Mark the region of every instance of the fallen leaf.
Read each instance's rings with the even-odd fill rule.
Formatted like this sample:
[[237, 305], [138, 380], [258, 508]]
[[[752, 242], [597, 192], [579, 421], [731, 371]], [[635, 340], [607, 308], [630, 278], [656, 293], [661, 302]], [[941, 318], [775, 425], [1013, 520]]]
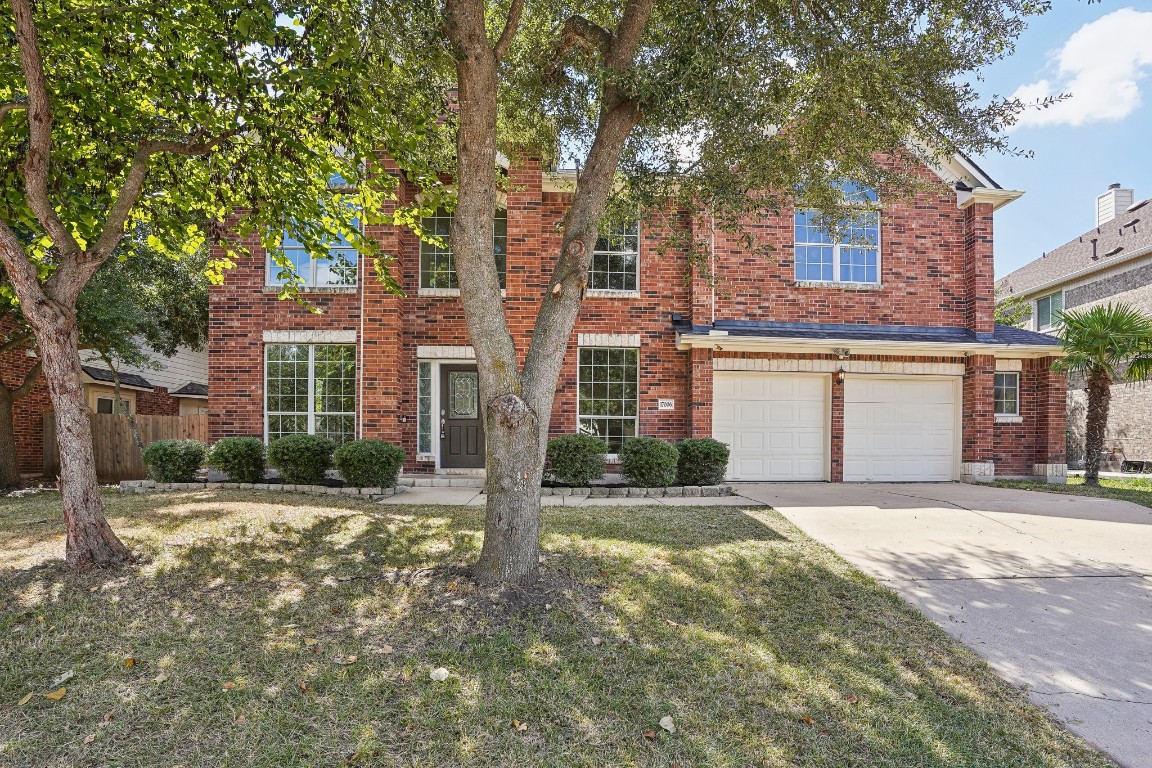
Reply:
[[45, 622], [45, 618], [43, 615], [39, 615], [36, 617], [36, 621], [41, 622]]
[[527, 730], [527, 723], [522, 722], [514, 719], [513, 723], [515, 730], [523, 732]]
[[128, 657], [124, 659], [124, 666], [130, 669], [136, 665], [136, 658], [132, 657]]
[[65, 686], [43, 695], [44, 698], [53, 701], [60, 701], [66, 694], [68, 689]]
[[676, 727], [673, 718], [670, 716], [666, 716], [660, 719], [659, 724], [661, 728], [670, 733], [676, 733]]
[[858, 697], [854, 695], [850, 695], [845, 698], [847, 703], [852, 704], [858, 704]]
[[95, 733], [87, 735], [83, 740], [84, 745], [90, 745], [95, 741], [97, 737]]
[[30, 701], [31, 701], [35, 694], [33, 693], [29, 693], [24, 696], [18, 701], [17, 706], [24, 706]]
[[810, 725], [814, 725], [814, 720], [809, 716], [806, 715], [802, 717], [802, 721]]
[[454, 589], [458, 586], [458, 582], [456, 581], [452, 581], [448, 587], [449, 590]]
[[439, 682], [445, 681], [450, 675], [449, 671], [446, 668], [440, 667], [432, 670], [429, 675], [432, 680]]
[[104, 714], [102, 719], [104, 723], [108, 723], [114, 718], [115, 712], [113, 711], [109, 711]]
[[301, 680], [298, 685], [299, 690], [302, 692], [308, 692], [308, 686], [306, 681]]
[[643, 734], [643, 738], [650, 740], [656, 740], [656, 734], [654, 730], [646, 730]]
[[322, 645], [316, 644], [318, 645], [313, 646], [312, 651], [314, 654], [318, 654], [322, 653], [323, 649]]
[[666, 622], [670, 625], [676, 627], [681, 626], [680, 624], [675, 621], [669, 619], [665, 619]]
[[236, 687], [236, 683], [232, 681], [228, 681], [222, 685], [223, 690], [231, 690]]
[[246, 718], [243, 714], [239, 714], [234, 721], [235, 724], [243, 724], [246, 722]]
[[358, 655], [350, 655], [346, 657], [336, 657], [336, 663], [342, 665], [350, 665], [355, 664], [358, 659]]
[[383, 645], [376, 649], [378, 653], [383, 654], [392, 654], [394, 651], [393, 647], [389, 645]]
[[169, 674], [166, 672], [162, 672], [153, 679], [153, 682], [159, 684], [164, 682], [169, 679]]
[[598, 637], [593, 637], [592, 639], [591, 637], [591, 642], [594, 646], [598, 646], [602, 644], [602, 639]]

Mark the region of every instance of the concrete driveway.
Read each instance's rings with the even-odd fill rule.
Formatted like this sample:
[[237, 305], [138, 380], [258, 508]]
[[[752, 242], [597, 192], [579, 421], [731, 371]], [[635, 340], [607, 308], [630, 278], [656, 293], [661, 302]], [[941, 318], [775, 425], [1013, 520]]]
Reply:
[[1128, 767], [1152, 768], [1152, 509], [1125, 502], [958, 484], [741, 484], [734, 484], [739, 495], [773, 506], [808, 534], [825, 543], [865, 572], [877, 577], [983, 657], [1007, 680], [1028, 687], [1032, 701], [1049, 709], [1060, 721]]

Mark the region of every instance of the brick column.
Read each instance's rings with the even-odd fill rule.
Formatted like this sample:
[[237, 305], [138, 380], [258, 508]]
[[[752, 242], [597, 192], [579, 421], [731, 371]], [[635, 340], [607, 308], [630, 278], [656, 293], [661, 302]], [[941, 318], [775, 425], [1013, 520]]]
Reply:
[[690, 436], [694, 438], [712, 438], [713, 378], [713, 355], [711, 349], [693, 348], [690, 352], [690, 387], [691, 401], [689, 405]]
[[1035, 360], [1037, 385], [1035, 395], [1037, 399], [1036, 452], [1033, 471], [1036, 476], [1052, 483], [1065, 483], [1067, 475], [1066, 450], [1066, 436], [1067, 406], [1066, 402], [1067, 382], [1065, 374], [1051, 370], [1056, 358], [1049, 357]]
[[994, 393], [995, 357], [991, 355], [971, 355], [966, 359], [963, 386], [961, 479], [966, 482], [987, 482], [994, 479], [995, 471], [994, 451], [995, 436]]
[[994, 308], [993, 207], [989, 204], [971, 204], [964, 212], [965, 242], [966, 319], [968, 328], [978, 333], [994, 333]]

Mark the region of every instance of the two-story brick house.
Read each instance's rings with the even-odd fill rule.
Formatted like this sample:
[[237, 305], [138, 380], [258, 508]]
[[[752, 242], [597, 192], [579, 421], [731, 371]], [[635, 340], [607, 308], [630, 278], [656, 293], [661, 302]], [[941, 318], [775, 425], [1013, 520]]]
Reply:
[[[1124, 303], [1152, 316], [1152, 214], [1152, 199], [1136, 200], [1134, 190], [1116, 183], [1096, 197], [1095, 226], [1005, 276], [999, 283], [1002, 298], [1011, 297], [1024, 302], [1030, 310], [1027, 328], [1059, 335], [1061, 311], [1084, 311], [1096, 306]], [[1123, 460], [1152, 462], [1152, 385], [1119, 383], [1112, 386], [1112, 399], [1104, 446], [1113, 466]], [[1071, 380], [1068, 395], [1068, 457], [1075, 466], [1083, 463], [1087, 398], [1083, 376]]]
[[[551, 425], [553, 435], [582, 431], [603, 436], [613, 450], [634, 434], [670, 439], [711, 435], [732, 445], [729, 479], [789, 481], [946, 481], [1008, 475], [1062, 479], [1064, 472], [1064, 380], [1049, 369], [1060, 343], [1047, 335], [993, 326], [993, 211], [1021, 194], [1001, 188], [964, 157], [939, 167], [921, 169], [931, 188], [911, 200], [877, 201], [878, 208], [844, 244], [813, 226], [809, 210], [787, 210], [755, 225], [777, 256], [773, 261], [745, 251], [739, 239], [713, 230], [706, 214], [684, 212], [675, 223], [710, 243], [716, 283], [694, 273], [685, 254], [661, 249], [672, 214], [652, 214], [604, 233], [594, 256], [588, 289], [561, 373]], [[406, 448], [409, 473], [447, 472], [484, 466], [475, 363], [453, 273], [450, 241], [438, 247], [397, 228], [377, 227], [366, 232], [397, 258], [391, 267], [407, 296], [389, 293], [346, 246], [336, 245], [328, 261], [312, 262], [288, 245], [309, 285], [305, 294], [323, 315], [277, 299], [278, 268], [259, 258], [244, 261], [212, 290], [209, 366], [210, 436], [255, 435], [270, 439], [293, 432], [388, 439]], [[504, 276], [506, 315], [523, 355], [550, 270], [573, 177], [526, 161], [509, 167], [509, 191], [493, 227], [494, 255]], [[447, 215], [425, 225], [446, 236]], [[401, 180], [400, 203], [419, 192]]]

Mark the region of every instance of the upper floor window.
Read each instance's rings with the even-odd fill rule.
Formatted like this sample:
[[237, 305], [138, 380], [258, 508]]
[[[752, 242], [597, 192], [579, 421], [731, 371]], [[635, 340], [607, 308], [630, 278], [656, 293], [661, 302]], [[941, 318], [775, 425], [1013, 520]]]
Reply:
[[1055, 328], [1059, 325], [1059, 318], [1063, 310], [1063, 293], [1059, 291], [1037, 299], [1037, 330], [1047, 330]]
[[819, 210], [798, 208], [795, 213], [795, 274], [797, 280], [807, 281], [876, 284], [880, 283], [880, 212], [873, 207], [879, 198], [874, 190], [845, 183], [843, 188], [846, 198], [851, 202], [861, 204], [862, 210], [839, 231], [822, 226]]
[[[422, 218], [421, 226], [425, 233], [434, 236], [444, 244], [438, 245], [422, 240], [420, 244], [420, 289], [459, 289], [450, 240], [452, 215], [446, 211], [438, 210], [431, 216]], [[507, 254], [507, 211], [497, 209], [493, 224], [493, 252], [501, 288], [506, 288]]]
[[[282, 249], [293, 270], [305, 287], [357, 286], [358, 251], [342, 235], [328, 245], [328, 256], [312, 259], [302, 243], [285, 232], [282, 244]], [[289, 281], [290, 276], [275, 260], [271, 254], [267, 258], [267, 285], [282, 285]], [[358, 221], [353, 225], [359, 227]]]
[[639, 249], [639, 221], [630, 221], [612, 225], [598, 238], [592, 259], [589, 274], [589, 286], [591, 290], [638, 291]]
[[995, 415], [1000, 416], [1016, 416], [1020, 415], [1019, 390], [1019, 373], [996, 373], [994, 380], [994, 393]]

